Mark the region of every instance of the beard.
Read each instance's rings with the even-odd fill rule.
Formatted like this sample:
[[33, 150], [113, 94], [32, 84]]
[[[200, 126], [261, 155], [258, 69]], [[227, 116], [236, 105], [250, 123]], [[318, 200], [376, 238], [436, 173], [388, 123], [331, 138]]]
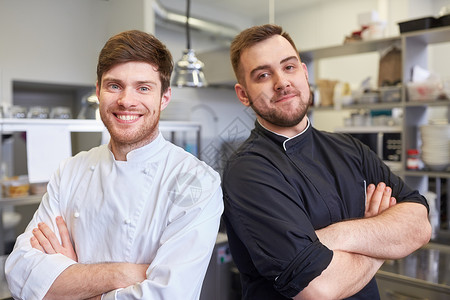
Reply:
[[110, 119], [111, 115], [108, 115], [108, 112], [104, 113], [100, 109], [100, 114], [101, 118], [111, 137], [111, 141], [118, 146], [124, 146], [132, 148], [136, 148], [141, 147], [149, 143], [157, 136], [158, 132], [158, 127], [160, 111], [155, 109], [149, 119], [143, 120], [145, 121], [143, 125], [137, 128], [129, 129], [123, 129], [119, 127]]
[[[291, 127], [295, 126], [301, 122], [306, 115], [309, 107], [313, 103], [312, 94], [310, 91], [309, 93], [307, 101], [303, 101], [304, 99], [303, 94], [295, 89], [290, 91], [290, 92], [295, 94], [300, 100], [296, 104], [294, 108], [288, 108], [283, 109], [282, 107], [272, 107], [260, 105], [256, 105], [252, 98], [251, 99], [249, 95], [249, 103], [252, 108], [256, 114], [266, 121], [274, 125], [281, 127]], [[271, 98], [269, 99], [269, 103], [275, 103], [280, 96], [286, 94], [286, 90], [276, 94]], [[261, 95], [256, 98], [260, 98], [258, 102], [263, 103], [267, 102], [262, 98], [267, 96]]]

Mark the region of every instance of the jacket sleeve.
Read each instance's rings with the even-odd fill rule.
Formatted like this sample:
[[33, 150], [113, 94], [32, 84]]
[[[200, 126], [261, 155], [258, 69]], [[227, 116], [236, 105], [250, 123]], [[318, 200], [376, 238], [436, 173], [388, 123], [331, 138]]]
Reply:
[[356, 140], [356, 142], [359, 146], [361, 154], [363, 166], [362, 169], [365, 170], [369, 183], [373, 183], [376, 184], [382, 181], [392, 188], [392, 196], [396, 198], [397, 203], [406, 202], [422, 203], [429, 211], [428, 201], [416, 190], [411, 189], [401, 178], [391, 171], [389, 167], [372, 151], [367, 146]]
[[56, 234], [58, 231], [55, 220], [56, 216], [61, 215], [58, 198], [59, 173], [56, 173], [50, 181], [47, 188], [47, 192], [43, 197], [41, 202], [31, 221], [24, 232], [17, 238], [16, 243], [12, 252], [8, 257], [5, 264], [5, 271], [10, 291], [15, 299], [42, 299], [46, 294], [56, 278], [68, 267], [76, 262], [68, 258], [61, 254], [46, 254], [31, 247], [30, 240], [32, 236], [32, 230], [37, 227], [38, 222], [45, 222]]

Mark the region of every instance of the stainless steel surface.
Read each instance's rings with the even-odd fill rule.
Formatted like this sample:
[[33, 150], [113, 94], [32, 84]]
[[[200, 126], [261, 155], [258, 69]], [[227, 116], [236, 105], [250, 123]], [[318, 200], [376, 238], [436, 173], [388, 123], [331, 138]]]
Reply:
[[380, 271], [402, 276], [406, 279], [420, 280], [430, 284], [441, 286], [443, 289], [447, 289], [450, 296], [450, 245], [444, 245], [429, 243], [429, 244], [406, 257], [402, 259], [386, 261], [380, 269]]
[[[230, 40], [234, 38], [238, 34], [240, 30], [232, 26], [209, 21], [193, 17], [189, 17], [189, 23], [191, 28], [207, 33], [215, 38], [220, 37]], [[166, 9], [161, 3], [161, 2], [157, 0], [153, 2], [153, 7], [156, 17], [157, 24], [164, 26], [167, 23], [176, 25], [184, 28], [186, 21], [186, 16], [182, 14]], [[179, 6], [179, 3], [176, 5]]]
[[197, 58], [193, 49], [184, 50], [182, 58], [175, 64], [174, 73], [172, 80], [172, 85], [179, 87], [205, 87], [208, 85], [205, 76], [203, 72], [204, 63]]
[[429, 244], [406, 257], [400, 260], [386, 261], [377, 273], [376, 277], [380, 293], [381, 300], [412, 300], [416, 299], [427, 300], [450, 300], [450, 246], [431, 243]]
[[4, 272], [4, 263], [5, 261], [7, 256], [0, 256], [0, 299], [11, 297], [7, 284]]
[[[209, 8], [218, 11], [224, 11], [238, 15], [242, 15], [249, 19], [259, 19], [263, 18], [263, 21], [269, 21], [270, 10], [273, 9], [275, 14], [275, 23], [278, 21], [276, 15], [295, 11], [299, 11], [300, 8], [307, 8], [313, 5], [323, 5], [330, 1], [331, 4], [331, 0], [285, 0], [279, 1], [275, 0], [272, 8], [270, 7], [272, 1], [250, 0], [245, 1], [239, 0], [229, 0], [225, 1], [221, 0], [195, 0], [193, 3], [193, 8], [195, 9], [200, 6]], [[164, 4], [174, 9], [179, 9], [180, 4], [180, 0], [163, 0]]]
[[200, 300], [228, 300], [233, 299], [232, 280], [232, 275], [231, 270], [232, 264], [231, 255], [229, 251], [228, 240], [226, 234], [219, 232], [210, 262], [203, 283]]

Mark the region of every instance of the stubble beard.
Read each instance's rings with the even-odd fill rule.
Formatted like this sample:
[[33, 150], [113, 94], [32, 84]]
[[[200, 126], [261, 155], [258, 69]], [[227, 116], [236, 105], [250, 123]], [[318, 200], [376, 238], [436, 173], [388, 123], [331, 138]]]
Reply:
[[[100, 113], [101, 118], [111, 137], [111, 142], [115, 144], [116, 147], [136, 149], [150, 143], [151, 141], [155, 139], [158, 134], [158, 127], [160, 114], [160, 110], [154, 110], [151, 119], [146, 121], [143, 126], [132, 131], [128, 130], [122, 130], [114, 125], [114, 122], [107, 117]], [[111, 113], [106, 113], [107, 115]]]
[[[307, 113], [308, 109], [312, 102], [312, 95], [310, 91], [307, 103], [298, 103], [294, 110], [295, 111], [287, 111], [281, 108], [270, 108], [266, 107], [262, 108], [258, 108], [254, 103], [253, 99], [249, 97], [249, 103], [252, 108], [256, 114], [266, 121], [277, 126], [284, 127], [292, 127], [297, 125], [303, 120]], [[270, 99], [270, 103], [274, 103], [280, 95], [276, 94]], [[303, 96], [299, 90], [294, 90], [299, 99], [303, 100]], [[267, 98], [267, 96], [261, 93], [258, 98], [262, 97]], [[261, 101], [262, 104], [266, 101]]]

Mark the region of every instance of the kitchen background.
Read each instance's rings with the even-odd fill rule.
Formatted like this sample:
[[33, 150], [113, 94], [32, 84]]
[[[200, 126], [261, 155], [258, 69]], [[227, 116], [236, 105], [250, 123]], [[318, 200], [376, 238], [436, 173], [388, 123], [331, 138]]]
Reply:
[[[252, 25], [274, 22], [282, 26], [290, 33], [301, 53], [315, 53], [313, 49], [326, 49], [341, 45], [356, 31], [362, 30], [358, 19], [363, 15], [373, 17], [374, 10], [384, 25], [383, 29], [366, 38], [394, 38], [400, 35], [399, 22], [431, 16], [437, 16], [442, 7], [449, 7], [450, 1], [436, 0], [251, 0], [192, 0], [190, 16], [215, 26], [191, 26], [191, 44], [199, 58], [205, 63], [205, 72], [210, 85], [206, 88], [173, 88], [172, 101], [162, 116], [165, 120], [189, 121], [201, 124], [201, 139], [199, 145], [191, 141], [186, 147], [200, 155], [202, 159], [220, 171], [227, 156], [253, 129], [254, 115], [237, 100], [233, 89], [234, 77], [228, 62], [228, 47], [232, 36]], [[168, 45], [176, 62], [186, 47], [185, 26], [170, 21], [168, 15], [186, 15], [186, 0], [0, 0], [0, 103], [5, 117], [13, 105], [69, 106], [75, 119], [83, 106], [83, 101], [95, 85], [95, 70], [98, 53], [108, 38], [118, 32], [130, 29], [139, 29], [153, 33]], [[357, 90], [365, 79], [369, 87], [376, 88], [378, 83], [380, 60], [384, 48], [379, 51], [357, 51], [351, 55], [326, 57], [308, 66], [313, 78], [340, 81], [336, 87], [342, 90], [346, 83], [353, 90]], [[432, 281], [432, 287], [450, 298], [450, 258], [442, 256], [447, 251], [448, 239], [439, 242], [439, 251], [434, 249], [426, 252], [426, 258], [414, 257], [405, 262], [394, 262], [384, 267], [395, 273], [394, 268], [414, 268], [429, 269], [431, 264], [440, 275], [427, 281], [427, 285], [415, 282], [419, 289], [427, 289]], [[355, 110], [339, 109], [340, 103], [334, 103], [333, 109], [314, 109], [311, 118], [316, 128], [332, 131], [343, 127], [355, 117]], [[446, 82], [450, 79], [449, 41], [428, 46], [427, 68]], [[3, 149], [3, 161], [7, 159], [6, 168], [2, 163], [2, 175], [23, 175], [28, 168], [24, 162], [26, 148], [23, 144], [10, 151]], [[214, 296], [209, 299], [226, 299], [227, 290], [233, 290], [232, 262], [225, 267], [220, 265], [210, 272], [216, 272], [223, 282], [222, 286], [215, 286], [211, 277], [205, 282], [214, 286], [214, 290], [221, 291], [222, 296]], [[0, 210], [17, 212], [22, 216], [16, 231], [22, 231], [36, 204], [20, 207], [3, 204]], [[442, 191], [448, 190], [448, 169], [429, 179], [431, 187], [439, 186]], [[448, 119], [448, 105], [430, 107], [430, 119]], [[76, 136], [81, 148], [93, 146], [100, 141], [98, 134]], [[225, 240], [220, 240], [217, 255], [229, 262]], [[442, 225], [448, 232], [448, 215]], [[398, 299], [398, 292], [393, 291], [390, 299]], [[392, 282], [389, 273], [380, 275]], [[3, 136], [3, 147], [10, 141]], [[429, 264], [423, 265], [422, 260], [430, 260]]]

